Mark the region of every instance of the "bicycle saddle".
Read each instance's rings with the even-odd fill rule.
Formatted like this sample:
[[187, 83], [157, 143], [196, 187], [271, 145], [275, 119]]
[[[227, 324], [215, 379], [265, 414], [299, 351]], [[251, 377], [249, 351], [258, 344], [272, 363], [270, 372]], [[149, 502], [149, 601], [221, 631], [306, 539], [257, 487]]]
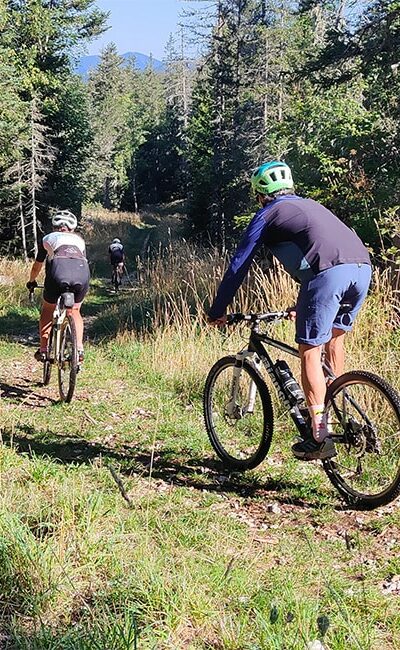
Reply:
[[70, 292], [65, 292], [61, 294], [61, 305], [67, 308], [71, 308], [74, 306], [75, 302], [75, 298], [74, 293]]

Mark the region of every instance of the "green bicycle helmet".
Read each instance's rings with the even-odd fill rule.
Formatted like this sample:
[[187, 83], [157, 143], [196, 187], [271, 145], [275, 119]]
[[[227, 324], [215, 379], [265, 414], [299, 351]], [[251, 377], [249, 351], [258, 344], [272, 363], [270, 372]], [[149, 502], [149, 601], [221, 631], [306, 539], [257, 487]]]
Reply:
[[294, 184], [290, 168], [286, 163], [279, 161], [273, 161], [266, 163], [264, 163], [254, 170], [251, 177], [251, 182], [252, 188], [255, 193], [265, 194], [271, 194], [280, 190], [287, 189], [293, 189]]

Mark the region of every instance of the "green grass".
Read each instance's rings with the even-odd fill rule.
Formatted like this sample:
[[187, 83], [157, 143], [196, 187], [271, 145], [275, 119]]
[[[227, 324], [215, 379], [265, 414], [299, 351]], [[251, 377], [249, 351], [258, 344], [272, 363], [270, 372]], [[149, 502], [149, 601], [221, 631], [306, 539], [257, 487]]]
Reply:
[[[395, 504], [370, 513], [345, 510], [319, 465], [298, 463], [289, 453], [294, 429], [281, 409], [275, 407], [276, 427], [270, 455], [256, 470], [242, 474], [226, 472], [213, 455], [203, 427], [201, 396], [207, 370], [219, 356], [235, 351], [239, 343], [237, 336], [226, 342], [217, 332], [171, 326], [147, 336], [134, 331], [117, 336], [120, 321], [110, 322], [109, 313], [131, 309], [124, 294], [115, 297], [97, 280], [84, 306], [90, 321], [84, 371], [79, 375], [76, 397], [70, 405], [59, 404], [55, 376], [47, 389], [40, 386], [40, 368], [32, 359], [33, 345], [8, 338], [14, 308], [0, 303], [5, 325], [0, 342], [1, 385], [0, 510], [0, 624], [3, 646], [10, 649], [145, 650], [304, 650], [309, 642], [321, 637], [329, 650], [394, 650], [400, 646], [399, 596], [384, 590], [383, 583], [399, 573], [400, 517]], [[391, 369], [399, 359], [392, 333], [382, 330], [382, 337], [371, 348], [371, 355], [382, 360], [391, 351]], [[16, 326], [35, 321], [38, 311], [25, 304], [22, 292]], [[323, 616], [330, 622], [324, 636], [317, 621]], [[129, 299], [138, 310], [143, 293]], [[122, 480], [125, 499], [110, 470]], [[109, 324], [107, 333], [98, 326], [98, 321]], [[280, 332], [291, 338], [289, 324]]]

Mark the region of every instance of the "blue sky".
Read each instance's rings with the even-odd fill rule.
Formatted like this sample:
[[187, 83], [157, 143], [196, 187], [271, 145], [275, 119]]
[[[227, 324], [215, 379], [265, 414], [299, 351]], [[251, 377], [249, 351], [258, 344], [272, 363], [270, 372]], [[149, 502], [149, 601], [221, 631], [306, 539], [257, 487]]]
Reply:
[[171, 33], [175, 33], [178, 29], [179, 15], [183, 8], [189, 6], [180, 0], [97, 0], [96, 5], [103, 10], [110, 12], [109, 22], [110, 28], [98, 39], [89, 44], [88, 54], [98, 54], [103, 47], [111, 41], [116, 43], [119, 52], [136, 51], [147, 55], [151, 53], [157, 59], [163, 59], [165, 46]]

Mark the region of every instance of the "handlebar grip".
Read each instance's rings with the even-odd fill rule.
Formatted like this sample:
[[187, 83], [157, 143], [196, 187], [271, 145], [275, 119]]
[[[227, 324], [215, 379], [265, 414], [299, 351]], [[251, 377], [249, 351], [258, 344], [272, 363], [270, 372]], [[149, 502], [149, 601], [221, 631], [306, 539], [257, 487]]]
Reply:
[[240, 322], [245, 318], [244, 314], [240, 313], [232, 313], [227, 315], [227, 319], [226, 323], [229, 327], [229, 325], [233, 325]]
[[44, 287], [44, 285], [40, 285], [36, 283], [35, 284], [34, 286], [27, 287], [29, 291], [29, 299], [30, 303], [34, 304], [34, 292], [36, 288], [43, 289]]

